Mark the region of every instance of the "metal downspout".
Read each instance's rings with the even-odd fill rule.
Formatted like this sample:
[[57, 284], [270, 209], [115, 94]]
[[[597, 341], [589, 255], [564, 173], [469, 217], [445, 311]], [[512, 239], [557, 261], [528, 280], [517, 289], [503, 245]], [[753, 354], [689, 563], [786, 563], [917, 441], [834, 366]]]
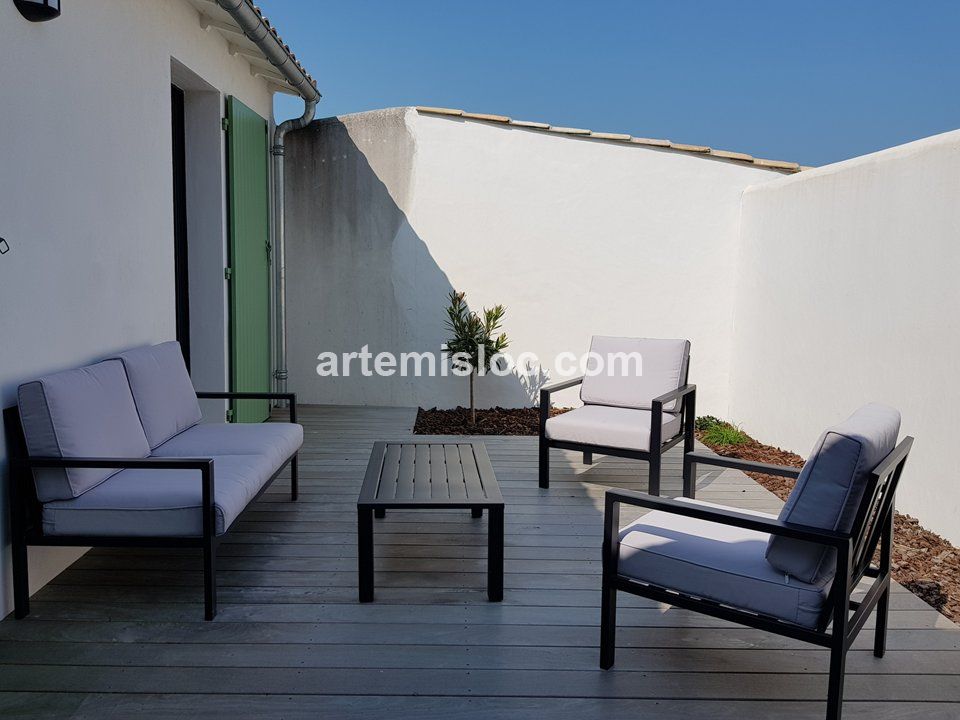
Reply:
[[284, 166], [285, 136], [287, 132], [305, 127], [314, 117], [316, 106], [321, 97], [312, 80], [294, 59], [288, 48], [284, 46], [267, 22], [248, 0], [217, 0], [217, 4], [229, 13], [250, 40], [254, 42], [269, 60], [303, 99], [306, 105], [301, 117], [285, 121], [275, 128], [271, 152], [274, 162], [273, 185], [275, 249], [274, 278], [274, 311], [273, 315], [275, 368], [273, 373], [275, 386], [278, 392], [285, 392], [287, 385], [286, 346], [285, 245], [284, 204]]
[[317, 100], [307, 100], [305, 104], [304, 112], [301, 117], [284, 121], [274, 130], [274, 141], [271, 150], [274, 162], [274, 208], [276, 247], [275, 260], [275, 308], [276, 366], [274, 375], [277, 392], [286, 392], [288, 375], [286, 362], [287, 348], [286, 314], [285, 253], [285, 233], [284, 210], [285, 188], [284, 170], [285, 150], [285, 136], [288, 131], [303, 128], [313, 120]]

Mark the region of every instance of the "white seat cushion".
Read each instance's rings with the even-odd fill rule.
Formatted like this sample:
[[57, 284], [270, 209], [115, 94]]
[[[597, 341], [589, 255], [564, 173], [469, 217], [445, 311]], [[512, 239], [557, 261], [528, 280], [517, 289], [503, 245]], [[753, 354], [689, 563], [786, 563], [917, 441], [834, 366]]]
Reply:
[[[42, 511], [44, 534], [49, 535], [80, 535], [148, 537], [194, 537], [202, 535], [202, 483], [200, 470], [127, 469], [119, 472], [77, 498], [46, 503]], [[272, 476], [274, 469], [269, 459], [262, 455], [214, 456], [214, 500], [216, 511], [216, 534], [223, 534]]]
[[[653, 399], [678, 388], [685, 382], [691, 345], [688, 340], [633, 338], [594, 336], [591, 345], [591, 356], [581, 387], [580, 398], [584, 403], [652, 410]], [[664, 410], [670, 412], [679, 410], [677, 400], [664, 404]], [[598, 356], [602, 361], [602, 367], [598, 367]]]
[[[826, 578], [815, 584], [803, 583], [778, 571], [765, 560], [769, 534], [742, 529], [654, 510], [621, 530], [618, 574], [637, 580], [697, 597], [711, 600], [733, 607], [763, 614], [809, 628], [817, 627], [832, 581]], [[684, 500], [701, 506], [720, 507], [703, 501]], [[750, 512], [771, 519], [776, 516]]]
[[[550, 439], [584, 444], [645, 451], [649, 450], [652, 415], [651, 411], [598, 405], [586, 405], [576, 409], [548, 419], [546, 423], [546, 436]], [[681, 422], [678, 415], [663, 413], [661, 441], [671, 438], [680, 431]]]
[[241, 455], [256, 454], [263, 455], [271, 465], [271, 472], [275, 471], [301, 447], [303, 440], [303, 428], [299, 424], [271, 423], [213, 423], [196, 425], [176, 435], [153, 451], [152, 455], [158, 457], [208, 457], [218, 455]]

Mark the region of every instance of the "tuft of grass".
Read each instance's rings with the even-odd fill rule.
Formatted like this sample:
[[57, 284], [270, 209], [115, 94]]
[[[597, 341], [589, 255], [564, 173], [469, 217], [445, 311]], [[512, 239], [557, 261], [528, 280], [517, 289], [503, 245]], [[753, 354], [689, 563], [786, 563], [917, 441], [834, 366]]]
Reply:
[[695, 429], [698, 431], [703, 432], [717, 425], [723, 424], [723, 421], [714, 416], [706, 415], [696, 418], [695, 425]]
[[711, 416], [706, 416], [697, 419], [696, 426], [701, 433], [701, 440], [708, 445], [722, 445], [726, 446], [747, 444], [752, 439], [742, 429], [730, 423]]

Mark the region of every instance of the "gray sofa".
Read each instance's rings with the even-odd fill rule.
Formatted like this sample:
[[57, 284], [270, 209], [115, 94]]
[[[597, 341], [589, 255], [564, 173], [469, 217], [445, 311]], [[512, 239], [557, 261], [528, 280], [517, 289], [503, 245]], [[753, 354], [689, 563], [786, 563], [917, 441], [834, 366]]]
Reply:
[[[57, 373], [20, 385], [17, 406], [4, 411], [12, 460], [11, 503], [16, 617], [29, 614], [26, 547], [32, 545], [115, 546], [194, 546], [203, 548], [206, 619], [216, 615], [215, 557], [218, 540], [289, 463], [291, 470], [291, 497], [297, 499], [297, 454], [303, 442], [303, 428], [296, 423], [296, 400], [293, 394], [255, 393], [196, 393], [191, 382], [178, 343], [170, 342], [126, 352], [93, 365]], [[198, 398], [248, 399], [256, 397], [288, 400], [291, 422], [254, 424], [202, 423]]]

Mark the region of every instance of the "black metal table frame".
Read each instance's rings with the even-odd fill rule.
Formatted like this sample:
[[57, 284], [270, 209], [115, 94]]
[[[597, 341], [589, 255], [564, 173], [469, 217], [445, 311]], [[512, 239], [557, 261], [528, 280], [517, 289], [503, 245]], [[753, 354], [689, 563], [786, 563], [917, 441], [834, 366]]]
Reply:
[[[358, 571], [359, 599], [361, 603], [372, 602], [374, 598], [374, 517], [383, 518], [387, 509], [402, 510], [469, 509], [474, 518], [481, 518], [483, 510], [488, 510], [488, 537], [487, 582], [488, 599], [492, 602], [500, 602], [503, 598], [504, 522], [504, 504], [483, 442], [447, 443], [402, 440], [375, 442], [357, 503], [358, 523]], [[409, 445], [425, 444], [430, 445], [471, 445], [484, 483], [496, 491], [492, 499], [482, 500], [440, 498], [418, 499], [376, 499], [376, 493], [383, 467], [383, 461], [387, 445]]]

